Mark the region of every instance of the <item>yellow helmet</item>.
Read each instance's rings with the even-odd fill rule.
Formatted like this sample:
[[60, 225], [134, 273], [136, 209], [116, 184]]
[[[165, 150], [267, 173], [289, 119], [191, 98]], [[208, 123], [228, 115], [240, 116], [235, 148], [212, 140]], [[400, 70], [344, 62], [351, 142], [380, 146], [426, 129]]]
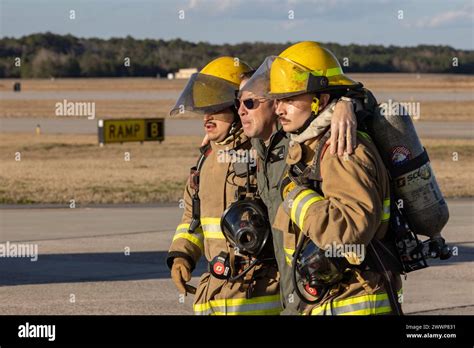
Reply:
[[243, 90], [248, 90], [257, 95], [261, 95], [273, 99], [279, 99], [300, 94], [350, 87], [358, 86], [359, 84], [345, 75], [336, 57], [328, 50], [315, 42], [309, 41], [305, 41], [293, 45], [284, 50], [279, 56], [273, 56], [267, 57], [263, 63], [245, 86]]
[[225, 56], [216, 59], [207, 64], [199, 73], [193, 74], [184, 89], [177, 101], [177, 102], [170, 112], [170, 116], [186, 111], [184, 110], [201, 113], [214, 113], [225, 109], [233, 105], [236, 93], [238, 91], [242, 74], [252, 70], [248, 64], [236, 58]]
[[217, 77], [230, 82], [236, 85], [240, 85], [242, 73], [243, 74], [253, 69], [246, 63], [241, 61], [237, 58], [226, 56], [215, 59], [206, 65], [199, 73]]
[[[304, 41], [293, 45], [284, 50], [272, 64], [270, 75], [270, 94], [281, 94], [303, 92], [301, 93], [311, 92], [312, 90], [323, 89], [326, 87], [339, 87], [356, 85], [357, 83], [344, 75], [343, 71], [337, 59], [332, 52], [312, 41]], [[322, 85], [318, 86], [318, 83], [312, 86], [311, 83], [312, 76], [316, 77], [326, 77], [327, 84], [321, 80]]]

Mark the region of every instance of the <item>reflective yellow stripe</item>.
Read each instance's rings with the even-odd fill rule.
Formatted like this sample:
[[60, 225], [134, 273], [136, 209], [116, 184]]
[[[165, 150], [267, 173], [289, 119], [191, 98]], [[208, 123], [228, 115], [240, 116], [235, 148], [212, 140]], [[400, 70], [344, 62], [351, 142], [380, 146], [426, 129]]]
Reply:
[[388, 294], [386, 293], [381, 293], [379, 294], [375, 294], [358, 296], [336, 301], [333, 302], [333, 307], [337, 308], [338, 307], [347, 306], [345, 305], [355, 304], [368, 301], [368, 300], [373, 301], [388, 299]]
[[203, 217], [205, 218], [201, 218], [201, 221], [202, 225], [220, 225], [221, 218], [219, 217], [211, 218], [213, 217]]
[[[176, 229], [176, 234], [179, 233], [188, 232], [190, 225], [189, 223], [185, 223], [178, 225]], [[200, 226], [195, 230], [194, 234], [198, 234], [203, 232], [201, 226]]]
[[196, 314], [228, 315], [251, 315], [274, 314], [279, 314], [281, 310], [280, 295], [273, 295], [269, 296], [261, 296], [250, 299], [243, 298], [235, 299], [219, 299], [200, 304], [195, 304], [193, 308]]
[[353, 315], [374, 315], [386, 313], [390, 313], [392, 310], [390, 306], [382, 306], [384, 307], [367, 308], [359, 310], [343, 313], [339, 314], [342, 316]]
[[290, 265], [292, 264], [292, 261], [295, 250], [293, 249], [288, 248], [284, 248], [285, 254], [285, 259], [287, 264]]
[[338, 67], [334, 67], [336, 68], [331, 68], [327, 69], [325, 74], [323, 74], [323, 70], [315, 70], [310, 73], [316, 76], [324, 76], [329, 77], [333, 76], [342, 75], [343, 73], [342, 68]]
[[204, 218], [201, 218], [201, 223], [204, 235], [205, 238], [220, 239], [225, 239], [220, 226], [221, 218], [215, 218], [208, 217]]
[[314, 191], [307, 189], [302, 191], [301, 191], [294, 200], [292, 204], [291, 211], [291, 220], [295, 222], [296, 224], [296, 212], [298, 208], [299, 202], [304, 198], [309, 195], [314, 193]]
[[315, 202], [320, 201], [324, 199], [324, 197], [318, 195], [314, 190], [307, 189], [300, 192], [294, 200], [292, 204], [291, 211], [291, 218], [294, 223], [296, 223], [301, 230], [303, 227], [304, 218], [309, 207]]
[[357, 131], [357, 134], [364, 138], [370, 142], [372, 142], [372, 140], [368, 133], [360, 131]]
[[304, 219], [307, 211], [310, 206], [314, 203], [318, 201], [320, 201], [324, 199], [325, 198], [321, 196], [317, 196], [310, 199], [310, 200], [305, 203], [303, 207], [299, 218], [299, 222], [300, 222], [299, 226], [301, 230], [303, 229]]
[[[332, 301], [332, 303], [328, 302], [325, 303], [320, 306], [316, 307], [311, 311], [311, 315], [318, 315], [328, 311], [334, 315], [364, 315], [388, 313], [392, 311], [389, 301], [387, 293], [382, 293], [378, 294], [374, 294], [351, 297], [346, 299]], [[403, 293], [401, 289], [398, 293], [399, 295]]]
[[270, 302], [279, 301], [280, 297], [280, 295], [272, 295], [268, 296], [259, 296], [254, 298], [248, 299], [244, 298], [230, 299], [223, 299], [211, 300], [210, 302], [213, 304], [220, 306], [225, 306], [223, 305], [232, 306], [236, 306], [246, 304], [252, 304], [265, 303]]
[[207, 239], [225, 239], [225, 236], [221, 233], [223, 232], [206, 232], [205, 230], [204, 235], [204, 237]]
[[[173, 240], [174, 241], [181, 238], [184, 239], [185, 239], [191, 242], [200, 248], [201, 251], [203, 251], [203, 243], [198, 237], [197, 238], [198, 234], [193, 234], [186, 232], [182, 233], [178, 233], [174, 235]], [[200, 234], [201, 236], [203, 235], [201, 234]]]
[[383, 209], [381, 219], [382, 222], [385, 222], [389, 220], [390, 218], [390, 199], [385, 199], [383, 202]]
[[181, 224], [177, 226], [176, 231], [176, 233], [187, 232], [189, 228], [190, 224], [184, 223], [186, 224]]
[[294, 256], [293, 255], [295, 251], [295, 249], [285, 248], [284, 249], [285, 253], [289, 254], [290, 256]]
[[[208, 314], [210, 315], [223, 316], [228, 316], [249, 315], [279, 315], [283, 309], [279, 308], [274, 308], [276, 309], [263, 310], [259, 310], [240, 312], [227, 312], [214, 311], [211, 313]], [[194, 313], [198, 315], [201, 313]]]

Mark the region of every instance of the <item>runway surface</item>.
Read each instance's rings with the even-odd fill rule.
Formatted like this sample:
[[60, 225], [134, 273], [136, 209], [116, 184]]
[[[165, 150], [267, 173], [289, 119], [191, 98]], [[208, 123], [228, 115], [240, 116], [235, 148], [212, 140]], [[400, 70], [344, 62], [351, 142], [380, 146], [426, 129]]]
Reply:
[[[192, 314], [192, 296], [188, 296], [183, 303], [179, 301], [178, 293], [172, 283], [165, 260], [174, 230], [180, 219], [182, 211], [177, 205], [100, 207], [71, 209], [56, 206], [47, 208], [20, 208], [3, 206], [0, 210], [0, 244], [38, 245], [38, 261], [32, 261], [28, 258], [0, 258], [0, 313], [5, 314]], [[474, 258], [474, 199], [461, 199], [448, 201], [451, 217], [443, 234], [449, 243], [456, 248], [458, 254], [447, 261], [432, 262], [432, 267], [409, 274], [404, 283], [404, 311], [408, 314], [474, 314], [473, 274]], [[206, 267], [202, 261], [193, 274], [192, 284], [196, 284], [199, 276]]]

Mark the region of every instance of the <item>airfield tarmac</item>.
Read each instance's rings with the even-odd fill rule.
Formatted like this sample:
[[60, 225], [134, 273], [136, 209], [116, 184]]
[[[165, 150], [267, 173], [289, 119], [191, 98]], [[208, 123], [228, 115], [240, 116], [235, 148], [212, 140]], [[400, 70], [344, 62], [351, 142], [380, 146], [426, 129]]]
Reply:
[[[0, 243], [38, 244], [38, 261], [22, 258], [4, 258], [0, 264], [0, 298], [0, 314], [192, 314], [192, 295], [186, 297], [183, 304], [179, 300], [179, 296], [170, 278], [170, 274], [165, 262], [167, 251], [176, 227], [183, 211], [175, 205], [133, 205], [128, 206], [76, 208], [72, 209], [55, 206], [36, 208], [5, 206], [0, 211], [1, 230]], [[473, 274], [474, 258], [474, 241], [472, 231], [474, 223], [474, 201], [470, 199], [448, 200], [451, 217], [443, 233], [450, 245], [457, 248], [459, 254], [446, 261], [433, 261], [430, 268], [410, 273], [404, 283], [404, 300], [403, 307], [406, 314], [474, 314]], [[199, 276], [205, 269], [205, 263], [201, 262], [195, 271], [191, 284], [196, 285]]]

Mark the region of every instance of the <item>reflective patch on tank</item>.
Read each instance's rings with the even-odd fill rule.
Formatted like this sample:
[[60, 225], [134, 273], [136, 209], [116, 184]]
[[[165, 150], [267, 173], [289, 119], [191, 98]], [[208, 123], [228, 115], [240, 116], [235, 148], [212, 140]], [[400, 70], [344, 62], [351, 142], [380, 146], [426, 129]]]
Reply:
[[392, 148], [391, 153], [391, 161], [394, 166], [399, 166], [405, 163], [409, 160], [411, 159], [411, 153], [408, 148], [407, 148], [403, 146], [396, 146]]
[[404, 201], [411, 213], [438, 203], [443, 198], [437, 185], [429, 163], [427, 163], [418, 169], [396, 179], [397, 186], [404, 197]]
[[413, 185], [414, 182], [417, 185], [423, 185], [423, 181], [431, 180], [432, 174], [431, 167], [429, 162], [419, 168], [406, 174], [395, 179], [396, 187], [400, 188], [408, 185]]
[[425, 164], [418, 169], [412, 172], [408, 173], [407, 177], [406, 175], [407, 180], [407, 184], [409, 184], [415, 180], [419, 179], [424, 180], [428, 180], [432, 177], [430, 167], [428, 163]]

